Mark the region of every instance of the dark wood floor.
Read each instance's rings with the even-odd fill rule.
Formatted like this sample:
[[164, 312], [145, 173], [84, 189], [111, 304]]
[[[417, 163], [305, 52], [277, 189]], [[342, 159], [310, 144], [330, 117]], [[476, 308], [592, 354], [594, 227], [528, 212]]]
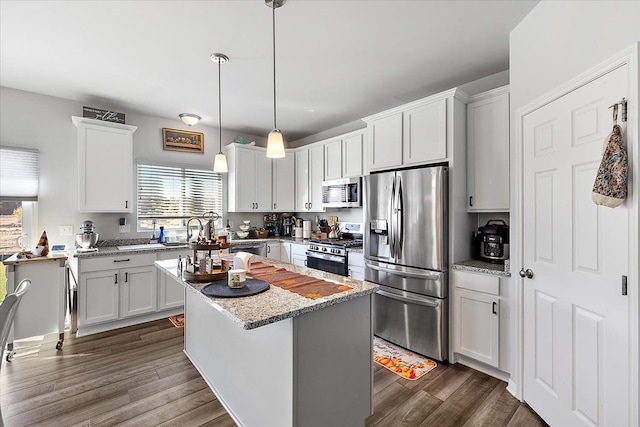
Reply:
[[[12, 362], [3, 364], [0, 379], [0, 403], [5, 426], [101, 426], [120, 425], [151, 426], [235, 426], [232, 420], [183, 353], [183, 329], [174, 328], [168, 319], [81, 338], [67, 336], [62, 351], [55, 351], [57, 334], [52, 334], [39, 341], [22, 344]], [[505, 389], [506, 383], [456, 363], [438, 367], [416, 382], [406, 380], [376, 365], [374, 374], [375, 412], [367, 421], [367, 426], [546, 426], [532, 410], [512, 397]]]

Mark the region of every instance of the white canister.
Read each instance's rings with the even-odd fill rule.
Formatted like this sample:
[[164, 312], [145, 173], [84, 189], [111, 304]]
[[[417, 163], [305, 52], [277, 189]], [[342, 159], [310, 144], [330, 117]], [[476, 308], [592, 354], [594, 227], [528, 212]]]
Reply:
[[294, 227], [294, 238], [303, 238], [303, 228], [301, 227]]
[[302, 237], [306, 239], [312, 238], [311, 237], [311, 221], [309, 220], [304, 220], [303, 223], [303, 228]]
[[231, 288], [241, 288], [245, 286], [246, 282], [246, 270], [242, 269], [234, 269], [229, 271], [228, 272], [228, 286]]

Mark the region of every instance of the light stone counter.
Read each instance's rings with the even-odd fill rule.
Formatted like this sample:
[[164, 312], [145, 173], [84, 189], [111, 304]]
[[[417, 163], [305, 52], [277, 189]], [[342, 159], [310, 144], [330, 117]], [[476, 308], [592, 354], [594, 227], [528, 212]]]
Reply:
[[156, 266], [187, 289], [197, 295], [244, 329], [252, 329], [285, 319], [297, 316], [374, 293], [378, 289], [378, 285], [305, 267], [287, 263], [254, 255], [251, 260], [261, 262], [301, 274], [347, 285], [354, 289], [349, 290], [313, 300], [272, 285], [269, 290], [254, 296], [235, 298], [214, 298], [204, 295], [201, 291], [209, 282], [199, 283], [186, 281], [178, 277], [177, 270], [177, 260], [155, 261]]
[[504, 277], [511, 277], [509, 260], [506, 260], [504, 265], [502, 264], [496, 264], [475, 260], [468, 260], [452, 264], [452, 269], [457, 270], [475, 272]]
[[372, 398], [373, 392], [373, 307], [373, 295], [377, 285], [265, 258], [254, 256], [256, 260], [302, 274], [346, 284], [354, 289], [313, 300], [274, 286], [262, 293], [253, 296], [234, 298], [210, 298], [200, 292], [207, 283], [193, 284], [178, 278], [175, 260], [156, 261], [156, 266], [171, 279], [184, 286], [185, 306], [184, 352], [238, 426], [283, 427], [364, 426], [366, 418], [373, 412]]

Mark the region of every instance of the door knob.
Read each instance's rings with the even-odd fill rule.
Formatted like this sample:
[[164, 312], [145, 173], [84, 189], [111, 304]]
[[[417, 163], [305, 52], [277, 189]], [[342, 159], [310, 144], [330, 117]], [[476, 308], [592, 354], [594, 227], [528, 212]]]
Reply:
[[532, 279], [534, 275], [533, 271], [530, 269], [526, 269], [526, 271], [523, 267], [519, 272], [520, 277], [525, 278]]

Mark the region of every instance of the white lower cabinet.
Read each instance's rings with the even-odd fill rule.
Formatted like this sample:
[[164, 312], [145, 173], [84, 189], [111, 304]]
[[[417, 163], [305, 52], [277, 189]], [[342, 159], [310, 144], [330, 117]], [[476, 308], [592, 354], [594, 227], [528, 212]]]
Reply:
[[289, 242], [281, 242], [280, 260], [284, 262], [291, 263], [291, 250], [292, 244]]
[[157, 259], [173, 259], [188, 252], [168, 251], [164, 253], [122, 254], [117, 256], [89, 257], [80, 258], [78, 262], [78, 315], [77, 322], [80, 335], [121, 326], [123, 321], [133, 324], [138, 322], [129, 320], [138, 316], [146, 321], [145, 315], [155, 314], [158, 319], [162, 317], [162, 311], [173, 309], [174, 311], [180, 309], [184, 303], [184, 289], [172, 281], [167, 281], [162, 273], [158, 271], [154, 264]]
[[[165, 274], [158, 270], [158, 311], [169, 309], [182, 307], [184, 304], [184, 287], [179, 284], [174, 280], [168, 279], [166, 274]], [[187, 255], [192, 254], [192, 250], [186, 250], [182, 251], [173, 251], [165, 253], [159, 253], [158, 260], [176, 259], [180, 255], [184, 261]]]
[[276, 241], [274, 242], [268, 242], [266, 243], [267, 251], [267, 258], [279, 260], [281, 259], [281, 246], [280, 242]]
[[454, 352], [468, 357], [494, 367], [500, 368], [500, 298], [499, 294], [500, 282], [500, 277], [456, 271], [453, 273], [454, 289], [453, 295], [454, 311], [454, 325], [453, 336]]
[[120, 316], [124, 318], [148, 313], [156, 311], [157, 307], [157, 286], [156, 282], [157, 270], [153, 264], [152, 266], [136, 267], [131, 268], [122, 271], [122, 275], [120, 279], [123, 280], [120, 290]]
[[307, 258], [306, 254], [307, 248], [307, 243], [291, 243], [291, 263], [295, 265], [306, 266], [306, 262]]
[[348, 273], [349, 277], [354, 279], [364, 281], [364, 260], [363, 253], [350, 251], [349, 250], [347, 260], [348, 258]]

